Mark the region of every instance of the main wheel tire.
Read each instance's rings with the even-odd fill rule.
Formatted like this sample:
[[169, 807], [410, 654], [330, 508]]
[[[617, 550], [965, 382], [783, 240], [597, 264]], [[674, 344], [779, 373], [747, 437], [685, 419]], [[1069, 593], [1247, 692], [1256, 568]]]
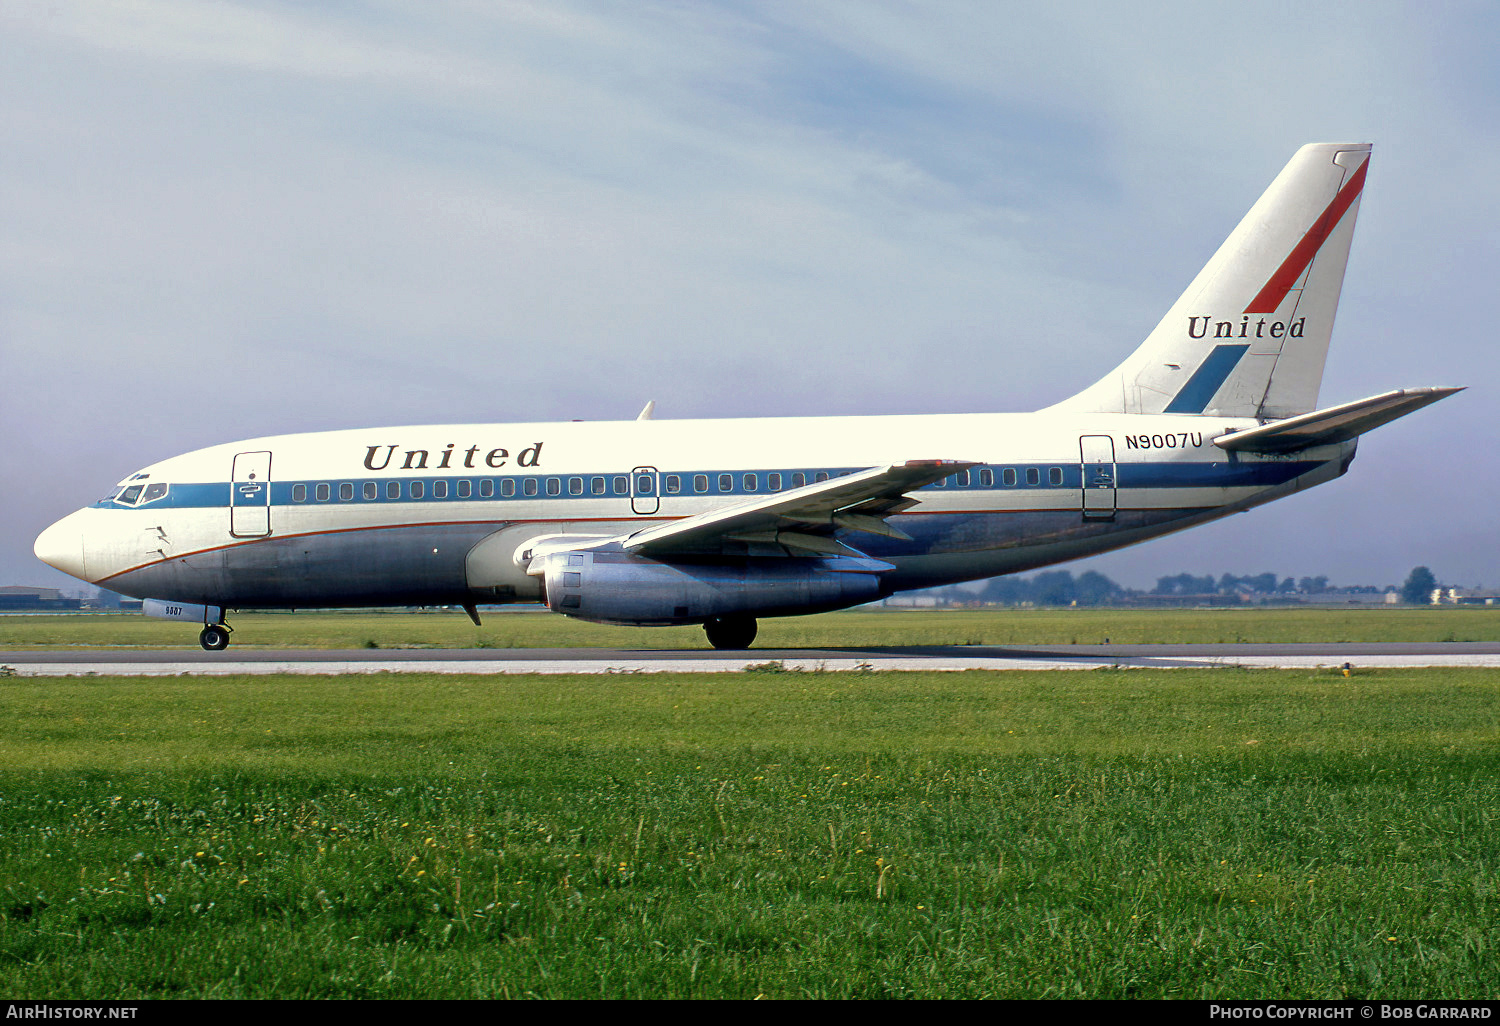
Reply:
[[226, 649], [229, 643], [229, 632], [225, 627], [218, 625], [209, 625], [204, 627], [200, 635], [200, 646], [207, 651], [220, 651]]
[[737, 650], [749, 648], [757, 634], [757, 621], [751, 617], [710, 618], [704, 625], [707, 639], [716, 650]]

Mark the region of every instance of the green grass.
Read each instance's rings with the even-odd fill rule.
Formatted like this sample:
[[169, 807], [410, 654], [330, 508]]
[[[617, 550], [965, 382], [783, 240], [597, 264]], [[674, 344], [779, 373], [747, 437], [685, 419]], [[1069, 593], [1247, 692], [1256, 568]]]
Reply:
[[1327, 673], [1219, 670], [916, 674], [745, 673], [716, 675], [0, 678], [0, 991], [13, 998], [352, 997], [1486, 997], [1500, 996], [1499, 673], [1485, 670]]
[[[762, 621], [756, 648], [849, 647], [976, 644], [999, 645], [1133, 643], [1500, 641], [1500, 607], [1420, 607], [1389, 609], [1205, 609], [1201, 610], [1019, 609], [933, 611], [851, 611]], [[699, 627], [643, 628], [590, 624], [547, 613], [487, 613], [483, 627], [475, 627], [462, 611], [425, 613], [261, 613], [232, 615], [233, 646], [272, 648], [519, 648], [598, 647], [657, 649], [707, 648]], [[195, 648], [198, 634], [193, 624], [148, 619], [138, 614], [0, 616], [0, 651], [65, 647]]]

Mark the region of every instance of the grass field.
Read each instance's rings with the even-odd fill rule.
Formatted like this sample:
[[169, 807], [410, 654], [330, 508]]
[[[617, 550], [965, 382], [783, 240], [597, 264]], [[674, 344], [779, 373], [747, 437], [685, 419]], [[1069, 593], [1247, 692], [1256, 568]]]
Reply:
[[[937, 611], [854, 611], [763, 620], [755, 648], [817, 648], [976, 644], [999, 645], [1132, 643], [1500, 641], [1500, 607], [1417, 607], [1389, 609], [1005, 609]], [[461, 611], [424, 613], [266, 613], [233, 615], [233, 646], [271, 648], [537, 648], [592, 647], [659, 649], [708, 648], [699, 627], [655, 628], [616, 627], [585, 623], [547, 613], [488, 613], [482, 627], [475, 627]], [[192, 624], [148, 619], [138, 614], [0, 616], [0, 651], [65, 647], [197, 648], [197, 631]]]
[[1354, 674], [1225, 670], [893, 674], [756, 672], [724, 675], [0, 678], [0, 992], [12, 998], [257, 997], [1500, 997], [1500, 672], [1480, 670], [1365, 671]]

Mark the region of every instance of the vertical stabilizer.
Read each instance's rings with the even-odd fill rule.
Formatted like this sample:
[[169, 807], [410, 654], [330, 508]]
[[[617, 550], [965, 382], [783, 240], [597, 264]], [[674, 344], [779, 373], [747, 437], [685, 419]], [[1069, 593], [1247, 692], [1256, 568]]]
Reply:
[[1050, 408], [1057, 411], [1203, 414], [1274, 419], [1300, 415], [1315, 408], [1371, 148], [1368, 144], [1319, 143], [1301, 148], [1139, 348], [1112, 372], [1086, 390]]

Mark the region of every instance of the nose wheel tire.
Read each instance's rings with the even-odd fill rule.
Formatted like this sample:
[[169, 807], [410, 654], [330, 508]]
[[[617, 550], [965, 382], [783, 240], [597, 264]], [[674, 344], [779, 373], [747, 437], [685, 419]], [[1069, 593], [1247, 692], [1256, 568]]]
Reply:
[[737, 650], [749, 648], [757, 633], [757, 621], [751, 617], [710, 618], [704, 625], [707, 639], [716, 650]]
[[203, 628], [199, 638], [201, 647], [208, 651], [220, 651], [226, 649], [229, 643], [229, 629], [223, 625], [208, 625]]

